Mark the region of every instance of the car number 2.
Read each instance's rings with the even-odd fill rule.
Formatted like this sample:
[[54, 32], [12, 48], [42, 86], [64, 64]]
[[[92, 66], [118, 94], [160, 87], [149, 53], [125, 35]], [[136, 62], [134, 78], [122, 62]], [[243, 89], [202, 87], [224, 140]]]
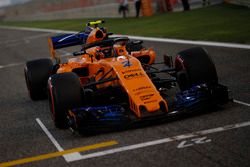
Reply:
[[183, 148], [192, 146], [198, 144], [204, 144], [212, 141], [213, 140], [209, 139], [205, 136], [204, 137], [196, 138], [194, 138], [190, 140], [185, 140], [178, 144], [177, 148]]

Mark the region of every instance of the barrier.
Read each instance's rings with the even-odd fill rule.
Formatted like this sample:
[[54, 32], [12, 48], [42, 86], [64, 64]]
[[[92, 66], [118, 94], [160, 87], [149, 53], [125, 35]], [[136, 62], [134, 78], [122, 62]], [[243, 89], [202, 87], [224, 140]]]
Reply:
[[142, 15], [145, 16], [152, 16], [153, 14], [152, 4], [152, 0], [143, 0], [141, 1], [142, 5], [141, 4], [142, 11]]
[[250, 0], [224, 0], [224, 2], [238, 5], [245, 6], [250, 8]]

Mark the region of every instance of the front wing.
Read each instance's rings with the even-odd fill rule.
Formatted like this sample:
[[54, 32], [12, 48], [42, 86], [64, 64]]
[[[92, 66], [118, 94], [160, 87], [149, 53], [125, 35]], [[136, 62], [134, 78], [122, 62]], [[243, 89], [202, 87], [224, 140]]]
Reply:
[[147, 112], [143, 113], [141, 118], [136, 117], [126, 106], [122, 105], [93, 106], [77, 108], [71, 110], [69, 116], [69, 124], [71, 128], [77, 131], [85, 133], [86, 132], [93, 132], [93, 133], [101, 131], [117, 130], [121, 130], [134, 127], [149, 125], [162, 122], [174, 119], [179, 117], [177, 116], [185, 116], [190, 113], [206, 111], [209, 108], [213, 108], [218, 105], [227, 103], [229, 100], [228, 91], [227, 87], [219, 84], [212, 86], [208, 86], [204, 84], [192, 87], [188, 90], [178, 93], [174, 96], [170, 97], [163, 95], [167, 102], [169, 107], [169, 112], [158, 111], [151, 113]]

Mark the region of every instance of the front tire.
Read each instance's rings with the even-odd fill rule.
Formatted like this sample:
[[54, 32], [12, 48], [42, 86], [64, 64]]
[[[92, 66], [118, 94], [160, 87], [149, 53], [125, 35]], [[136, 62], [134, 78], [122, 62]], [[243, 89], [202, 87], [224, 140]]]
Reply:
[[177, 81], [181, 90], [185, 90], [188, 89], [194, 85], [203, 84], [203, 83], [212, 84], [217, 84], [218, 82], [217, 72], [214, 64], [212, 60], [205, 50], [203, 48], [199, 47], [195, 47], [195, 48], [188, 49], [183, 51], [179, 53], [178, 54], [175, 60], [175, 67], [177, 70]]
[[51, 112], [54, 123], [57, 128], [64, 129], [69, 127], [68, 119], [67, 118], [67, 114], [70, 109], [76, 108], [81, 106], [82, 102], [82, 91], [80, 81], [78, 76], [74, 73], [70, 72], [71, 73], [66, 73], [56, 74], [51, 76], [48, 81], [49, 100], [50, 108]]

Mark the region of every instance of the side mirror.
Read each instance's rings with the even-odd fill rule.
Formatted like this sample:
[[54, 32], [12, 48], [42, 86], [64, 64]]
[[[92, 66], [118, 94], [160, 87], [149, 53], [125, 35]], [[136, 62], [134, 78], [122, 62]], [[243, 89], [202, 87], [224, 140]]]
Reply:
[[132, 41], [132, 44], [139, 45], [137, 44], [142, 44], [144, 42], [140, 40], [135, 40], [137, 41]]
[[76, 51], [78, 52], [73, 52], [73, 56], [77, 56], [82, 55], [86, 53], [85, 51]]
[[108, 35], [107, 36], [113, 35], [115, 33], [110, 32], [106, 34]]

